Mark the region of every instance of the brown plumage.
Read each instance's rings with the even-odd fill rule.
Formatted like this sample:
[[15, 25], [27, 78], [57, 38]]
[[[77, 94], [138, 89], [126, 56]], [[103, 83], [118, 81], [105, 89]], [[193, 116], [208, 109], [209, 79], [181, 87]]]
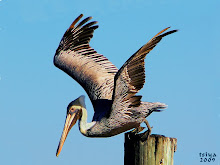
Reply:
[[157, 44], [165, 36], [176, 32], [176, 30], [165, 32], [169, 27], [161, 31], [129, 58], [119, 70], [105, 57], [102, 55], [97, 53], [89, 44], [90, 40], [93, 36], [94, 30], [98, 28], [97, 22], [95, 21], [87, 22], [91, 20], [90, 16], [79, 22], [83, 15], [81, 14], [70, 26], [65, 33], [57, 49], [54, 59], [54, 65], [65, 72], [78, 82], [86, 91], [92, 103], [95, 112], [92, 123], [87, 123], [87, 113], [85, 108], [84, 99], [82, 96], [69, 104], [67, 112], [67, 119], [57, 152], [57, 156], [61, 150], [62, 146], [71, 127], [75, 124], [78, 118], [80, 121], [80, 130], [83, 135], [90, 137], [106, 137], [113, 136], [131, 129], [134, 128], [138, 128], [148, 115], [161, 108], [166, 108], [165, 104], [160, 103], [142, 102], [141, 97], [135, 94], [141, 89], [142, 89], [145, 82], [145, 64], [144, 60], [146, 56]]

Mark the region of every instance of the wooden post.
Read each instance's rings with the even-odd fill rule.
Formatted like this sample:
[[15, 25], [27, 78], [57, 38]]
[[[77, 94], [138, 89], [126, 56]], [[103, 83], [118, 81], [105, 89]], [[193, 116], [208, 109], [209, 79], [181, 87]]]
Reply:
[[177, 140], [176, 138], [172, 138], [166, 137], [162, 135], [150, 135], [149, 139], [143, 141], [141, 137], [142, 135], [143, 134], [139, 134], [135, 135], [131, 133], [126, 133], [125, 136], [125, 142], [124, 146], [125, 150], [124, 161], [124, 165], [173, 165], [173, 160], [174, 152], [176, 151], [177, 147]]

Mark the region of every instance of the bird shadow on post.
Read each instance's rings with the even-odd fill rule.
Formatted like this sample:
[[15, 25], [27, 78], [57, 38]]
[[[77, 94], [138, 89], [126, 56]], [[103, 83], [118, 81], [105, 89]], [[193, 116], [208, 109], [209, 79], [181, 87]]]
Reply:
[[135, 135], [134, 133], [127, 132], [129, 133], [125, 133], [124, 154], [124, 165], [173, 165], [173, 161], [174, 153], [177, 149], [177, 140], [176, 138], [172, 138], [166, 137], [162, 135], [157, 135], [153, 134], [149, 136], [147, 140], [144, 140], [141, 138], [143, 134], [139, 134]]

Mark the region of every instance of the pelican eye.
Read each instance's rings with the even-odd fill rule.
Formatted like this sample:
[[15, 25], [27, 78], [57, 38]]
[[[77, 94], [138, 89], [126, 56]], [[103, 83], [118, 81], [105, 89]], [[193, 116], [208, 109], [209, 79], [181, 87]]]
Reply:
[[73, 106], [75, 107], [71, 107], [69, 111], [70, 112], [74, 113], [75, 112], [79, 110], [82, 110], [82, 108], [77, 106]]
[[74, 110], [76, 109], [72, 107], [70, 110], [72, 112], [76, 111]]

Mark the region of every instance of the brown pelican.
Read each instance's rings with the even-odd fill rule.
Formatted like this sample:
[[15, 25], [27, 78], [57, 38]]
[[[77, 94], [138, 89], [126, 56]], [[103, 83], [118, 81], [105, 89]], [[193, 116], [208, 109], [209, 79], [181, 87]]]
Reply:
[[90, 40], [93, 36], [94, 30], [98, 28], [97, 21], [89, 21], [93, 17], [88, 17], [79, 22], [83, 15], [78, 16], [67, 30], [64, 35], [56, 51], [54, 58], [54, 62], [55, 66], [62, 70], [78, 82], [86, 91], [92, 103], [94, 110], [94, 116], [91, 123], [87, 123], [87, 112], [84, 99], [84, 96], [81, 96], [68, 105], [66, 119], [62, 135], [58, 147], [56, 155], [58, 156], [70, 130], [73, 127], [77, 120], [79, 120], [79, 127], [82, 134], [88, 137], [110, 137], [132, 129], [138, 131], [142, 130], [141, 123], [144, 122], [147, 124], [149, 130], [151, 129], [146, 119], [144, 119], [153, 112], [166, 107], [164, 103], [141, 102], [141, 96], [135, 94], [143, 87], [145, 80], [145, 65], [144, 60], [146, 56], [157, 44], [163, 37], [175, 32], [178, 30], [174, 30], [165, 32], [169, 27], [161, 31], [129, 58], [119, 70], [107, 58], [102, 55], [97, 53], [89, 44]]

